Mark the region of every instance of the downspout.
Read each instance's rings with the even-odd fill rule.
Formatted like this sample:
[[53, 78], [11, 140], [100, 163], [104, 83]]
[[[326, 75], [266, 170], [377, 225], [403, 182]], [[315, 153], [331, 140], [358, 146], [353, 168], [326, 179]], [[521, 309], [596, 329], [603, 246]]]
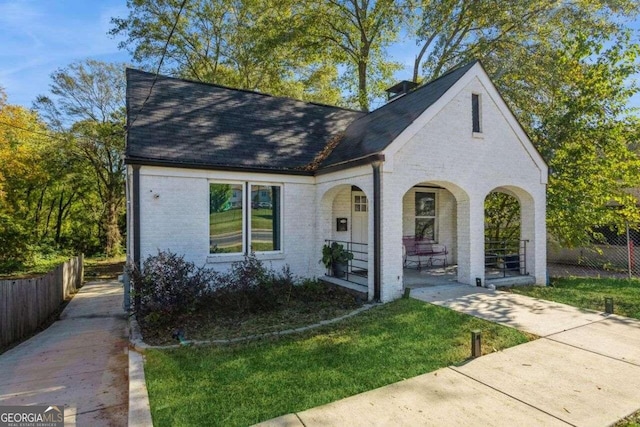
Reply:
[[371, 163], [373, 170], [373, 206], [374, 212], [373, 223], [374, 239], [373, 243], [374, 257], [374, 302], [380, 302], [381, 298], [381, 180], [380, 169], [382, 162], [381, 160], [377, 160]]
[[[140, 245], [141, 239], [140, 222], [140, 165], [133, 165], [132, 195], [133, 225], [133, 262], [135, 267], [139, 270], [141, 267], [141, 249]], [[134, 303], [136, 310], [140, 305], [140, 297], [138, 292], [135, 292]]]

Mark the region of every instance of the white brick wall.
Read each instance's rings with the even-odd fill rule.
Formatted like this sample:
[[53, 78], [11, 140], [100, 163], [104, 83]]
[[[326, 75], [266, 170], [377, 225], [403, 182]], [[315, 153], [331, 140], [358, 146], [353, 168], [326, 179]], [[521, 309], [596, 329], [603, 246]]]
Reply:
[[[220, 271], [227, 270], [233, 261], [240, 260], [241, 256], [209, 255], [209, 184], [212, 180], [216, 182], [242, 182], [246, 175], [227, 172], [214, 172], [172, 168], [142, 167], [140, 183], [141, 221], [141, 255], [143, 259], [154, 254], [159, 250], [169, 250], [180, 255], [200, 266], [205, 265], [210, 268]], [[315, 276], [321, 250], [314, 247], [314, 240], [316, 219], [315, 202], [315, 186], [312, 178], [253, 174], [251, 183], [278, 183], [283, 185], [283, 253], [257, 254], [267, 265], [280, 270], [285, 264], [290, 266], [293, 274], [304, 277]]]
[[[383, 275], [385, 288], [391, 283], [391, 288], [382, 291], [386, 298], [400, 295], [402, 287], [396, 278], [402, 275], [402, 259], [397, 254], [400, 250], [400, 236], [407, 231], [411, 215], [406, 212], [413, 200], [413, 185], [428, 184], [445, 187], [439, 192], [453, 196], [444, 204], [451, 207], [457, 205], [457, 216], [446, 226], [440, 223], [440, 231], [451, 229], [451, 237], [456, 234], [458, 247], [451, 251], [457, 254], [459, 281], [473, 285], [476, 277], [484, 278], [484, 198], [493, 190], [500, 187], [512, 188], [521, 201], [523, 229], [522, 237], [529, 240], [527, 263], [530, 273], [536, 277], [537, 283], [544, 284], [546, 279], [545, 238], [545, 195], [546, 169], [523, 135], [522, 131], [505, 118], [506, 111], [490, 85], [481, 78], [472, 78], [449, 93], [441, 110], [430, 117], [420, 127], [411, 129], [404, 141], [402, 134], [385, 152], [387, 158], [383, 168], [383, 225]], [[483, 129], [481, 137], [472, 135], [471, 116], [471, 93], [480, 93]], [[440, 198], [439, 205], [441, 212], [445, 209]], [[394, 220], [404, 216], [404, 224]]]

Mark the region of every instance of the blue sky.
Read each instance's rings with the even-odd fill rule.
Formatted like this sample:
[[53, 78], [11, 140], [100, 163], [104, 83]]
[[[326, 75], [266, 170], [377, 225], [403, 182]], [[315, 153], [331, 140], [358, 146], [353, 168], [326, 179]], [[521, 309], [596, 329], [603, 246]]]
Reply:
[[[130, 62], [129, 54], [125, 51], [120, 51], [117, 46], [120, 40], [112, 38], [107, 33], [111, 27], [110, 21], [111, 17], [123, 17], [127, 15], [126, 0], [0, 0], [0, 87], [4, 88], [11, 104], [18, 104], [30, 108], [37, 95], [49, 93], [50, 73], [73, 62], [90, 58], [108, 62]], [[396, 74], [399, 79], [411, 78], [411, 70], [415, 48], [413, 42], [405, 40], [394, 49], [395, 59], [406, 65], [405, 70]], [[640, 105], [640, 94], [634, 97], [633, 104]], [[631, 26], [636, 30], [640, 29], [639, 21]]]
[[30, 107], [37, 95], [48, 93], [51, 73], [75, 61], [91, 58], [108, 62], [129, 62], [129, 53], [117, 50], [118, 41], [106, 35], [111, 26], [110, 21], [111, 16], [126, 16], [126, 0], [0, 0], [0, 84], [7, 93], [10, 103]]

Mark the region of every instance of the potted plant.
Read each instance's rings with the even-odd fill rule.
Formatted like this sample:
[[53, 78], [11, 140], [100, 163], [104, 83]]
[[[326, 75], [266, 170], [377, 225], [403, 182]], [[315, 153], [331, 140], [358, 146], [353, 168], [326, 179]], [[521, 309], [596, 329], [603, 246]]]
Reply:
[[345, 249], [343, 245], [333, 241], [330, 246], [328, 243], [323, 246], [321, 262], [328, 268], [332, 268], [332, 275], [339, 278], [344, 277], [347, 270], [348, 261], [353, 260], [353, 254]]

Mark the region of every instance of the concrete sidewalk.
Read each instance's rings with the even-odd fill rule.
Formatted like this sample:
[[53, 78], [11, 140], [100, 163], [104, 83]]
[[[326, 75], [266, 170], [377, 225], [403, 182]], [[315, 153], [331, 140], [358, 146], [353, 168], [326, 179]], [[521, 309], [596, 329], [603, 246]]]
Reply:
[[295, 414], [291, 414], [259, 424], [263, 426], [316, 426], [339, 425], [362, 426], [412, 425], [555, 426], [607, 426], [640, 409], [640, 321], [616, 316], [609, 316], [523, 296], [500, 292], [489, 292], [485, 289], [449, 285], [411, 291], [413, 297], [543, 336], [537, 340], [478, 358], [458, 367], [449, 367]]
[[0, 356], [0, 405], [65, 405], [65, 426], [127, 426], [128, 399], [126, 318], [122, 308], [123, 292], [122, 285], [115, 281], [86, 283], [67, 306], [58, 320], [47, 329]]

